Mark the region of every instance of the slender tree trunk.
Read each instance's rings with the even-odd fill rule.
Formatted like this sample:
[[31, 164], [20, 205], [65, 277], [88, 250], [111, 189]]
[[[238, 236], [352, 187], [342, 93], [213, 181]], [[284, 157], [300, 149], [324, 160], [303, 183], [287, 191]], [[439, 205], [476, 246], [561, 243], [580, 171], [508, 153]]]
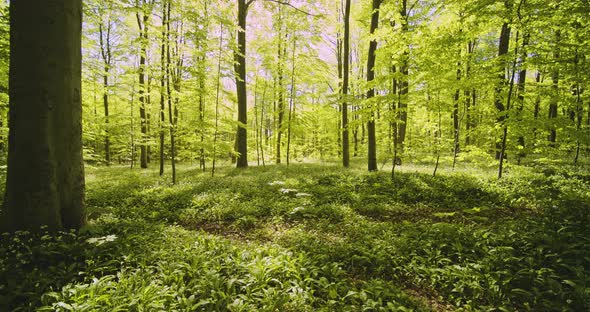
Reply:
[[[409, 70], [408, 66], [409, 50], [409, 45], [403, 54], [402, 63], [400, 67], [400, 73], [402, 74], [402, 78], [400, 82], [398, 109], [399, 118], [397, 136], [398, 134], [397, 143], [398, 151], [403, 155], [398, 155], [396, 161], [400, 166], [402, 163], [401, 157], [402, 159], [405, 148], [407, 127], [408, 111], [407, 104], [408, 106], [409, 80]], [[409, 31], [407, 5], [407, 0], [402, 0], [400, 11], [402, 32], [404, 35]]]
[[84, 225], [86, 218], [84, 200], [84, 170], [82, 158], [81, 51], [82, 1], [39, 0], [35, 1], [10, 1], [9, 123], [8, 163], [4, 204], [0, 212], [0, 231], [27, 230], [37, 232], [45, 225], [52, 231], [64, 228], [77, 229]]
[[[367, 92], [367, 103], [369, 103], [369, 119], [367, 123], [368, 139], [368, 171], [377, 171], [376, 133], [374, 115], [374, 105], [370, 102], [375, 94], [375, 89], [371, 86]], [[374, 69], [376, 56], [375, 54], [377, 47], [377, 40], [371, 40], [369, 48], [367, 66], [367, 83], [371, 84], [375, 76]], [[373, 35], [378, 27], [379, 17], [379, 8], [382, 0], [372, 0], [372, 11], [370, 29], [370, 34]]]
[[[145, 100], [146, 106], [146, 133], [147, 139], [151, 141], [151, 114], [150, 110], [151, 106], [151, 92], [152, 76], [146, 74], [147, 85], [146, 86], [146, 102]], [[151, 162], [152, 154], [152, 147], [148, 144], [146, 148], [146, 155], [148, 166]], [[146, 61], [146, 67], [150, 68], [149, 67], [149, 56]]]
[[516, 74], [516, 68], [518, 56], [518, 47], [519, 33], [517, 31], [515, 41], [514, 58], [510, 72], [511, 72], [511, 76], [509, 82], [509, 88], [506, 103], [506, 113], [505, 118], [503, 124], [503, 135], [501, 141], [498, 174], [498, 179], [502, 178], [503, 172], [503, 166], [506, 153], [507, 142], [508, 126], [506, 122], [509, 117], [508, 113], [511, 107], [511, 101], [513, 93], [515, 76]]
[[[471, 91], [469, 88], [464, 91], [465, 103], [465, 111], [466, 117], [465, 115], [466, 120], [465, 125], [465, 144], [466, 146], [471, 144], [471, 132], [473, 128], [473, 120], [474, 118], [472, 112], [474, 104], [472, 101], [472, 96]], [[472, 56], [474, 51], [475, 45], [475, 41], [469, 41], [467, 49], [468, 56], [465, 73], [465, 77], [466, 81], [470, 81], [471, 68]]]
[[[503, 97], [505, 86], [507, 83], [505, 75], [505, 69], [506, 67], [504, 59], [508, 52], [509, 48], [510, 35], [511, 29], [508, 23], [504, 23], [502, 26], [499, 43], [498, 52], [499, 63], [498, 68], [498, 74], [499, 82], [495, 89], [494, 102], [496, 108], [498, 112], [497, 122], [503, 125], [506, 118], [506, 108], [503, 103]], [[500, 160], [502, 145], [502, 140], [496, 142], [496, 159]]]
[[440, 147], [442, 139], [442, 120], [441, 105], [438, 93], [437, 95], [438, 113], [438, 115], [437, 130], [435, 134], [436, 157], [436, 161], [435, 166], [433, 173], [433, 177], [436, 177], [436, 174], [439, 166], [440, 156]]
[[131, 156], [130, 169], [133, 169], [135, 164], [135, 134], [134, 113], [135, 87], [135, 80], [132, 85], [130, 100], [130, 154]]
[[580, 152], [581, 147], [581, 143], [579, 138], [583, 120], [582, 121], [583, 116], [582, 97], [581, 99], [582, 90], [580, 80], [581, 80], [580, 73], [579, 69], [580, 57], [578, 50], [576, 49], [574, 61], [574, 65], [575, 77], [576, 80], [574, 92], [576, 97], [576, 111], [575, 113], [577, 118], [576, 123], [576, 150], [574, 160], [574, 164], [578, 163]]
[[344, 17], [344, 27], [343, 50], [343, 74], [342, 97], [342, 143], [342, 157], [343, 167], [349, 167], [350, 165], [349, 128], [348, 121], [348, 94], [349, 76], [350, 68], [349, 70], [350, 56], [350, 13], [351, 1], [349, 0], [345, 0]]
[[555, 148], [557, 130], [554, 124], [555, 122], [550, 120], [557, 118], [558, 111], [559, 93], [559, 76], [560, 76], [558, 64], [560, 56], [560, 51], [559, 47], [561, 34], [561, 30], [556, 30], [555, 37], [554, 59], [556, 63], [553, 69], [552, 76], [552, 85], [553, 93], [550, 101], [548, 118], [549, 116], [551, 126], [550, 131], [549, 138], [550, 146]]
[[[278, 72], [277, 85], [278, 85], [277, 96], [278, 96], [277, 103], [278, 116], [277, 125], [276, 156], [276, 164], [281, 164], [281, 141], [283, 129], [284, 109], [283, 77], [283, 63], [284, 48], [282, 44], [282, 40], [278, 40], [278, 66], [277, 70]], [[282, 13], [281, 8], [279, 5], [278, 37], [282, 39]]]
[[[537, 96], [535, 100], [534, 107], [533, 118], [534, 116], [535, 121], [538, 120], [540, 112], [541, 97], [540, 92], [541, 85], [542, 81], [542, 77], [541, 73], [538, 69], [535, 75], [535, 79], [537, 91]], [[536, 142], [537, 133], [537, 129], [535, 126], [533, 129], [533, 137]]]
[[217, 151], [216, 151], [218, 135], [219, 123], [219, 106], [220, 102], [221, 74], [222, 52], [223, 46], [223, 22], [220, 22], [220, 27], [219, 34], [220, 32], [219, 43], [218, 56], [216, 88], [215, 114], [215, 120], [213, 140], [212, 153], [212, 165], [211, 174], [213, 178], [216, 168]]
[[[200, 92], [199, 99], [199, 121], [201, 129], [200, 130], [200, 140], [201, 146], [199, 150], [199, 167], [204, 171], [206, 171], [206, 164], [205, 149], [204, 145], [205, 141], [205, 98], [204, 100], [205, 94], [205, 72], [201, 72], [199, 78], [199, 88]], [[201, 62], [205, 62], [205, 57], [201, 58]]]
[[259, 105], [258, 94], [258, 76], [257, 74], [255, 78], [254, 93], [254, 123], [255, 141], [257, 161], [257, 166], [260, 166], [260, 148], [261, 148], [259, 140], [259, 133], [260, 135], [259, 128], [258, 106]]
[[296, 42], [296, 38], [293, 38], [292, 62], [291, 79], [290, 101], [289, 106], [288, 125], [287, 146], [286, 161], [288, 166], [290, 162], [290, 151], [292, 132], [292, 121], [295, 109], [294, 106], [295, 88], [294, 83], [295, 85], [295, 58]]
[[103, 74], [103, 102], [105, 118], [105, 161], [108, 166], [111, 162], [109, 123], [109, 99], [108, 92], [109, 84], [108, 80], [111, 63], [111, 48], [110, 44], [111, 24], [110, 18], [107, 18], [105, 30], [103, 24], [103, 17], [101, 13], [99, 25], [99, 42], [104, 69]]
[[146, 59], [148, 42], [148, 30], [149, 14], [145, 13], [145, 3], [143, 0], [139, 2], [142, 13], [138, 12], [136, 13], [137, 23], [139, 28], [140, 44], [140, 60], [138, 73], [139, 79], [139, 83], [140, 121], [142, 138], [141, 136], [140, 155], [140, 168], [148, 168], [147, 155], [147, 127], [146, 104], [146, 95], [145, 97], [146, 89]]
[[237, 36], [237, 50], [234, 55], [235, 61], [236, 84], [238, 104], [238, 124], [236, 138], [237, 152], [239, 155], [237, 159], [236, 167], [240, 168], [244, 168], [248, 167], [247, 152], [247, 132], [246, 128], [247, 124], [247, 102], [246, 79], [246, 22], [248, 6], [245, 0], [238, 0], [238, 24], [239, 28]]
[[175, 142], [175, 121], [173, 116], [172, 100], [170, 84], [171, 68], [170, 37], [170, 22], [171, 4], [168, 0], [166, 4], [167, 6], [166, 33], [166, 75], [166, 88], [168, 107], [169, 124], [170, 134], [170, 150], [171, 156], [172, 178], [172, 183], [175, 184], [176, 182], [176, 175]]
[[266, 136], [264, 122], [265, 118], [266, 92], [267, 85], [265, 80], [264, 84], [262, 97], [262, 101], [260, 119], [260, 126], [258, 138], [259, 138], [259, 143], [262, 162], [262, 165], [265, 166], [265, 161], [264, 148], [265, 146], [263, 138], [264, 136], [268, 141], [268, 137]]
[[[459, 108], [460, 98], [460, 90], [458, 87], [455, 92], [454, 98], [453, 109], [453, 135], [454, 139], [453, 158], [453, 163], [452, 167], [455, 168], [458, 154], [460, 151], [460, 144], [459, 140], [460, 136]], [[459, 62], [457, 63], [458, 68], [456, 74], [456, 79], [458, 84], [460, 84], [461, 76], [462, 75], [461, 70], [461, 63]], [[461, 54], [459, 50], [459, 57]]]
[[[524, 109], [526, 81], [527, 71], [524, 66], [527, 56], [527, 47], [529, 40], [529, 35], [524, 33], [522, 45], [522, 50], [520, 54], [520, 60], [522, 68], [519, 72], [518, 79], [518, 85], [517, 89], [518, 95], [517, 99], [518, 101], [517, 111], [518, 117], [518, 121], [521, 122]], [[517, 161], [519, 165], [521, 161], [526, 155], [525, 148], [525, 139], [523, 135], [519, 135], [518, 141], [519, 147], [518, 159]]]
[[160, 67], [161, 71], [160, 82], [160, 105], [159, 116], [160, 114], [159, 123], [159, 174], [161, 177], [164, 173], [165, 155], [164, 151], [165, 145], [165, 132], [166, 128], [165, 109], [166, 80], [167, 79], [166, 64], [166, 53], [167, 39], [166, 41], [167, 33], [166, 29], [167, 19], [167, 14], [166, 5], [162, 5], [162, 34], [160, 54]]

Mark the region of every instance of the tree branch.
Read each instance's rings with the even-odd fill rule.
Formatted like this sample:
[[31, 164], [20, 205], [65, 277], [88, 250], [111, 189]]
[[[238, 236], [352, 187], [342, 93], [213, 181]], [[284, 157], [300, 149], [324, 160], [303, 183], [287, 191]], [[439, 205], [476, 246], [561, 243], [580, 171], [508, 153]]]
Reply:
[[[288, 2], [283, 1], [279, 0], [267, 0], [265, 1], [273, 2], [279, 4], [288, 6], [292, 8], [301, 13], [305, 14], [309, 16], [315, 17], [319, 17], [321, 15], [313, 14], [298, 8], [294, 6]], [[248, 1], [251, 2], [255, 0], [253, 0]]]

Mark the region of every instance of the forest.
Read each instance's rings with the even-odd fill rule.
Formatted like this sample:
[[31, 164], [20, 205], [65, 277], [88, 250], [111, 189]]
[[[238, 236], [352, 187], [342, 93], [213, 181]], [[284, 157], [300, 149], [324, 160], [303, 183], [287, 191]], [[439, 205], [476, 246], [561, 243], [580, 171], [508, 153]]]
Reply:
[[0, 223], [0, 311], [590, 311], [590, 90], [590, 0], [14, 0], [0, 2]]

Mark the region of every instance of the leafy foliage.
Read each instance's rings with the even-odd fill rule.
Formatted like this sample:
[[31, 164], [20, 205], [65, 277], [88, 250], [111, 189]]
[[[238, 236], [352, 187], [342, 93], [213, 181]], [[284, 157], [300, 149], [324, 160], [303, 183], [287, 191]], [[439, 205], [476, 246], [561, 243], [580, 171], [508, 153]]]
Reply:
[[9, 310], [84, 311], [112, 310], [287, 311], [427, 310], [455, 307], [465, 310], [495, 309], [544, 310], [587, 310], [590, 301], [588, 267], [590, 262], [589, 191], [588, 174], [582, 171], [545, 166], [539, 172], [523, 169], [500, 181], [463, 174], [446, 174], [436, 178], [416, 172], [400, 172], [392, 182], [388, 174], [347, 171], [328, 166], [300, 165], [257, 168], [246, 171], [225, 169], [214, 179], [198, 172], [183, 170], [177, 185], [170, 186], [153, 171], [131, 171], [126, 168], [90, 169], [88, 202], [92, 221], [81, 233], [3, 234], [0, 249], [1, 305]]

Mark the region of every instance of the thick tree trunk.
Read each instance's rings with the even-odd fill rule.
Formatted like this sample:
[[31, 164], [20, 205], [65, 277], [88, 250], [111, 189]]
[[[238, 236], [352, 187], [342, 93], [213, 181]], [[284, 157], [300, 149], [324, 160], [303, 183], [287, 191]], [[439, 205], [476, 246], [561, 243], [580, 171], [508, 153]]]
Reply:
[[[370, 104], [369, 111], [369, 119], [367, 123], [368, 141], [368, 171], [377, 171], [376, 133], [373, 109], [373, 104]], [[369, 85], [373, 81], [375, 76], [374, 69], [376, 56], [377, 42], [376, 40], [371, 40], [369, 48], [367, 66], [367, 82]], [[373, 34], [376, 30], [378, 26], [379, 16], [379, 8], [382, 0], [372, 0], [372, 7], [373, 11], [371, 16], [370, 33]], [[375, 92], [374, 87], [370, 87], [367, 93], [367, 100], [369, 104], [373, 96], [374, 98]]]
[[246, 79], [246, 22], [248, 6], [245, 0], [238, 0], [238, 24], [239, 28], [237, 36], [237, 50], [234, 55], [235, 61], [236, 84], [238, 104], [238, 122], [236, 142], [237, 151], [239, 155], [237, 159], [236, 167], [240, 168], [244, 168], [248, 166], [247, 153], [247, 102]]
[[80, 228], [85, 222], [84, 195], [84, 172], [82, 159], [81, 50], [81, 36], [82, 4], [80, 0], [61, 1], [55, 0], [38, 0], [34, 1], [10, 1], [10, 51], [9, 94], [10, 98], [8, 164], [5, 199], [3, 208], [0, 212], [0, 230], [22, 230], [39, 231], [41, 226], [46, 225], [50, 231], [65, 228]]

